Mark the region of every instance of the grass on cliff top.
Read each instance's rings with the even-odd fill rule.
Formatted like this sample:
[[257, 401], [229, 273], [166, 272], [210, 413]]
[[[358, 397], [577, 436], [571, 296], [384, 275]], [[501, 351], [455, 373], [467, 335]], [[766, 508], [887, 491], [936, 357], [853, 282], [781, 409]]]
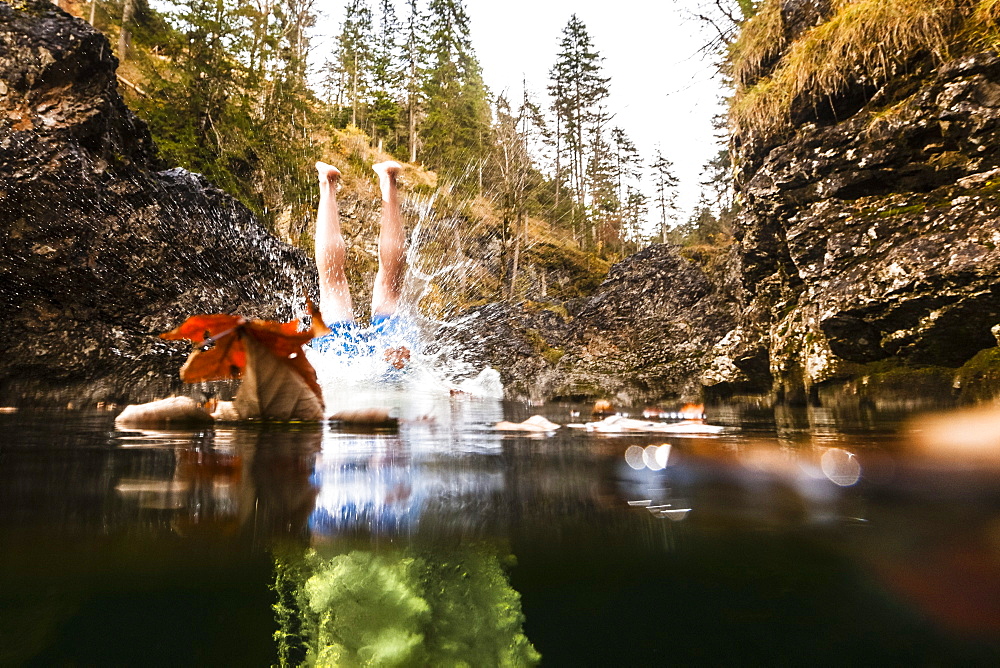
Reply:
[[834, 98], [860, 82], [877, 86], [896, 76], [917, 56], [928, 55], [940, 62], [948, 56], [964, 17], [971, 7], [968, 0], [835, 0], [833, 12], [828, 20], [806, 31], [790, 44], [768, 75], [759, 70], [770, 61], [784, 38], [777, 38], [780, 25], [780, 1], [768, 0], [756, 18], [748, 21], [731, 55], [732, 67], [738, 86], [730, 110], [730, 122], [739, 135], [753, 130], [766, 136], [778, 135], [790, 127], [792, 106], [796, 102], [816, 105], [827, 99]]
[[743, 25], [735, 42], [731, 45], [728, 59], [731, 66], [731, 74], [738, 87], [742, 88], [750, 86], [763, 76], [765, 66], [780, 54], [787, 45], [784, 21], [781, 9], [782, 3], [771, 1], [762, 5], [757, 13]]

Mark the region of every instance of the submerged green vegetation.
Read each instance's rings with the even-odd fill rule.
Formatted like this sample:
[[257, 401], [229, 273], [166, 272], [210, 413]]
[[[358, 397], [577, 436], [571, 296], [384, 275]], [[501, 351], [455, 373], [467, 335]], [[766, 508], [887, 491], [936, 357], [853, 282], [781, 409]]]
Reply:
[[339, 666], [414, 666], [437, 665], [460, 666], [532, 666], [541, 658], [521, 629], [524, 621], [519, 594], [511, 587], [496, 549], [486, 545], [475, 545], [430, 553], [411, 548], [401, 551], [376, 552], [357, 550], [327, 556], [316, 550], [279, 557], [276, 563], [276, 615], [279, 629], [276, 633], [280, 665]]

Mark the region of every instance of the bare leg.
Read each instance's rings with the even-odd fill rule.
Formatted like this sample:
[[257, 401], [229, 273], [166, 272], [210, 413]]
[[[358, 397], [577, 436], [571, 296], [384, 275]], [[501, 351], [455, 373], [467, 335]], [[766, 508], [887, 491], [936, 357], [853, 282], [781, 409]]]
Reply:
[[401, 168], [400, 163], [388, 161], [373, 165], [373, 169], [379, 176], [382, 201], [381, 229], [379, 239], [379, 267], [374, 283], [372, 301], [372, 315], [391, 315], [396, 312], [401, 294], [405, 272], [405, 236], [402, 222], [397, 184], [397, 175]]
[[345, 270], [346, 249], [340, 226], [336, 189], [341, 173], [334, 167], [322, 162], [316, 162], [316, 168], [318, 173], [320, 193], [315, 240], [315, 255], [319, 274], [320, 292], [320, 309], [327, 323], [346, 321], [354, 321], [353, 307]]

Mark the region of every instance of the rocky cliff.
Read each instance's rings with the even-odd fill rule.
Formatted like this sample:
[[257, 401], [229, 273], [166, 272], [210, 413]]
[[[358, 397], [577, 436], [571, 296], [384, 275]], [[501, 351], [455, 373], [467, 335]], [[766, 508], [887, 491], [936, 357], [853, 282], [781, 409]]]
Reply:
[[[883, 61], [838, 62], [845, 68], [828, 96], [802, 89], [786, 101], [786, 125], [769, 124], [749, 113], [737, 118], [734, 143], [738, 190], [744, 207], [737, 226], [737, 261], [742, 287], [742, 315], [736, 328], [716, 347], [715, 366], [702, 379], [718, 391], [747, 382], [772, 385], [776, 397], [789, 400], [820, 399], [825, 388], [890, 369], [956, 369], [996, 342], [990, 330], [1000, 319], [1000, 57], [968, 36], [985, 20], [970, 9], [975, 3], [912, 3], [924, 21], [936, 21], [935, 42], [894, 45], [888, 36]], [[777, 50], [743, 68], [737, 104], [760, 104], [751, 96], [775, 96], [790, 67], [798, 67], [800, 80], [807, 77], [804, 47], [819, 49], [836, 39], [882, 28], [871, 13], [846, 14], [853, 6], [862, 11], [864, 2], [840, 3], [836, 13], [829, 3], [794, 0], [766, 5], [772, 16], [757, 20], [780, 25]], [[943, 371], [934, 391], [949, 393], [953, 377]]]
[[[563, 357], [528, 374], [537, 394], [561, 396], [616, 395], [638, 399], [703, 393], [718, 397], [751, 392], [790, 402], [893, 402], [910, 407], [921, 400], [981, 399], [997, 394], [996, 326], [1000, 321], [1000, 58], [992, 47], [1000, 43], [1000, 4], [986, 1], [880, 0], [766, 0], [732, 49], [732, 74], [738, 86], [732, 110], [735, 183], [741, 209], [729, 258], [706, 272], [666, 249], [652, 248], [618, 265], [595, 296], [549, 336]], [[524, 343], [546, 328], [525, 324]]]
[[479, 358], [489, 360], [500, 370], [509, 396], [528, 400], [610, 398], [624, 406], [666, 399], [697, 399], [701, 390], [699, 378], [714, 347], [735, 324], [737, 282], [724, 266], [711, 276], [699, 263], [684, 257], [672, 246], [657, 243], [613, 266], [593, 295], [565, 304], [532, 303], [519, 305], [493, 304], [474, 310], [461, 336], [464, 346]]
[[273, 239], [242, 205], [196, 175], [177, 169], [163, 171], [146, 127], [125, 107], [116, 87], [116, 60], [104, 36], [44, 1], [0, 3], [0, 298], [5, 323], [0, 328], [0, 396], [5, 400], [62, 396], [97, 399], [122, 399], [160, 392], [175, 383], [179, 350], [152, 335], [171, 328], [190, 313], [233, 312], [259, 317], [289, 317], [304, 290], [316, 284], [311, 262], [300, 252]]
[[[562, 303], [550, 301], [482, 306], [436, 338], [459, 343], [474, 362], [489, 361], [501, 371], [510, 396], [537, 400], [605, 396], [627, 403], [750, 392], [785, 401], [831, 401], [846, 393], [861, 400], [883, 392], [988, 398], [982, 387], [999, 379], [994, 333], [1000, 315], [1000, 57], [986, 46], [1000, 43], [1000, 20], [977, 11], [985, 2], [768, 0], [744, 32], [757, 30], [757, 51], [743, 43], [734, 118], [733, 150], [741, 212], [729, 253], [695, 260], [668, 246], [655, 245], [616, 265], [594, 294]], [[269, 236], [244, 207], [194, 174], [161, 168], [147, 130], [123, 105], [115, 80], [116, 62], [104, 37], [42, 0], [0, 4], [0, 295], [7, 319], [0, 335], [0, 400], [62, 396], [118, 399], [162, 392], [173, 383], [180, 351], [153, 337], [190, 313], [219, 311], [288, 318], [304, 288], [314, 288], [315, 274], [308, 257]], [[824, 48], [849, 42], [864, 38], [844, 53], [824, 56]], [[870, 37], [885, 26], [897, 28], [885, 42]]]

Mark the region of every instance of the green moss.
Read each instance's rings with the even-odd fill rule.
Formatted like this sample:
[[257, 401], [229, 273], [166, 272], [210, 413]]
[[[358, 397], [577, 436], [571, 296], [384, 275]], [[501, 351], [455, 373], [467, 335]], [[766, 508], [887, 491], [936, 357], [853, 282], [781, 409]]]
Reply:
[[549, 294], [558, 298], [571, 298], [585, 296], [591, 294], [605, 278], [610, 267], [609, 262], [595, 254], [582, 251], [574, 247], [550, 242], [539, 242], [528, 249], [525, 254], [528, 261], [547, 273], [551, 278], [548, 288]]
[[569, 320], [570, 316], [565, 306], [559, 303], [547, 302], [541, 302], [528, 300], [523, 303], [523, 307], [527, 310], [534, 313], [542, 311], [548, 311], [557, 314], [564, 320]]
[[856, 376], [864, 389], [865, 394], [873, 396], [899, 395], [904, 396], [952, 396], [954, 369], [936, 366], [907, 366], [897, 359], [890, 358], [864, 365]]
[[412, 549], [378, 552], [359, 550], [323, 557], [311, 550], [298, 558], [280, 558], [274, 588], [280, 601], [274, 606], [278, 623], [279, 665], [340, 666], [420, 666], [427, 665], [468, 666], [492, 665], [535, 666], [541, 657], [524, 634], [520, 595], [511, 587], [503, 567], [514, 559], [491, 545], [469, 545], [454, 549], [429, 551]]
[[875, 215], [879, 218], [889, 218], [914, 213], [921, 213], [926, 210], [926, 204], [920, 203], [905, 206], [895, 207], [879, 211]]
[[563, 349], [554, 347], [550, 347], [542, 351], [542, 356], [551, 366], [556, 366], [565, 353]]
[[1000, 348], [996, 347], [982, 350], [960, 368], [955, 375], [956, 384], [960, 386], [960, 400], [967, 402], [985, 401], [1000, 396]]
[[863, 365], [858, 372], [857, 376], [868, 376], [878, 374], [884, 374], [893, 371], [901, 366], [900, 360], [891, 357], [885, 359], [872, 362]]
[[548, 343], [537, 329], [530, 328], [525, 330], [525, 338], [536, 352], [551, 365], [555, 366], [566, 352], [560, 348], [552, 347]]

